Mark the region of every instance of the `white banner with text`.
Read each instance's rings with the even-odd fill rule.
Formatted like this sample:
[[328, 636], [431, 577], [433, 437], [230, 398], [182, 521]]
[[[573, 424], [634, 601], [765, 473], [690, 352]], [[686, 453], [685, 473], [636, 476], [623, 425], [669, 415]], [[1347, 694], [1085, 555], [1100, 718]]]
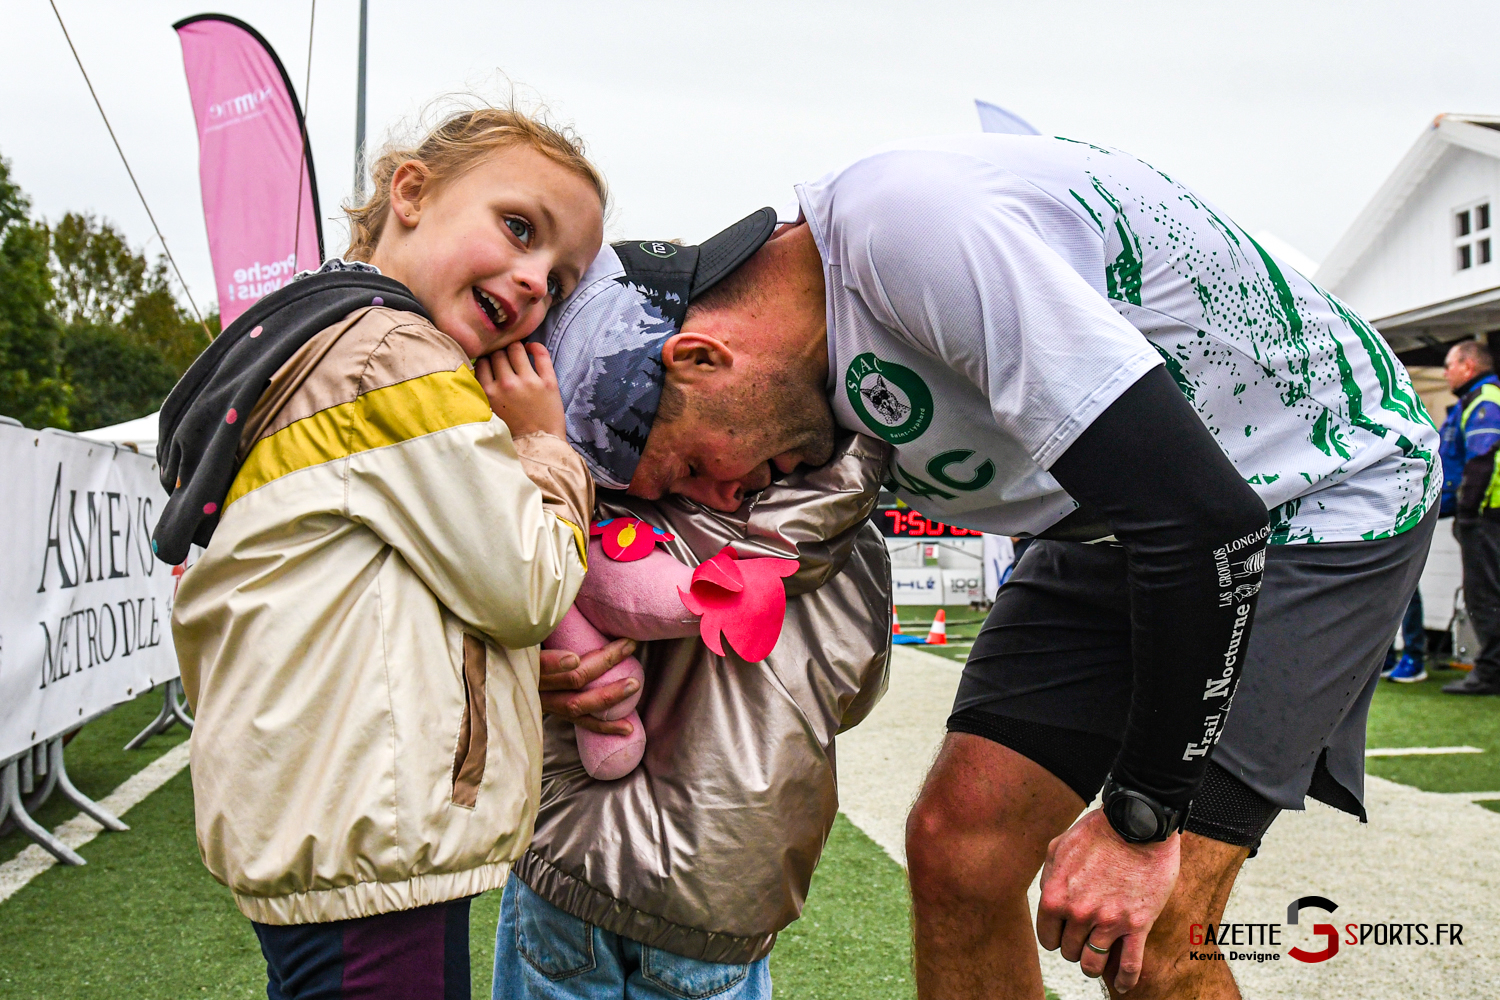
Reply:
[[916, 606], [927, 605], [961, 605], [985, 599], [985, 578], [981, 567], [977, 566], [970, 570], [931, 568], [893, 568], [892, 573], [892, 600], [898, 607], [904, 604]]
[[0, 424], [0, 545], [6, 570], [0, 577], [0, 761], [72, 728], [80, 722], [178, 674], [170, 630], [170, 609], [180, 571], [157, 561], [149, 539], [168, 496], [158, 482], [156, 461], [125, 448], [89, 441], [67, 433]]

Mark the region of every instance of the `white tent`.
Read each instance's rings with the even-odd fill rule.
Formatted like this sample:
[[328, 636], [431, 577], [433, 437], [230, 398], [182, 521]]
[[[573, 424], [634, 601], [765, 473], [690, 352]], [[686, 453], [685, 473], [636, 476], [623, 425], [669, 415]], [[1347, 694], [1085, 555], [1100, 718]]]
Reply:
[[99, 442], [134, 445], [141, 454], [155, 457], [158, 438], [159, 411], [136, 419], [109, 426], [87, 431], [78, 432], [81, 437]]

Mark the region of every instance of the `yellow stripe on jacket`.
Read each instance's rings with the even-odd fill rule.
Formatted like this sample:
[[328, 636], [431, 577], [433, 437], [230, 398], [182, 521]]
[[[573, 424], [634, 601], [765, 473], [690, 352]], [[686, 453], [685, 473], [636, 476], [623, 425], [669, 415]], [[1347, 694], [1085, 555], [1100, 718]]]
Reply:
[[250, 492], [290, 473], [469, 423], [487, 422], [492, 416], [487, 397], [466, 364], [452, 371], [428, 374], [367, 392], [351, 401], [328, 408], [290, 424], [256, 444], [235, 479], [224, 503], [225, 508]]

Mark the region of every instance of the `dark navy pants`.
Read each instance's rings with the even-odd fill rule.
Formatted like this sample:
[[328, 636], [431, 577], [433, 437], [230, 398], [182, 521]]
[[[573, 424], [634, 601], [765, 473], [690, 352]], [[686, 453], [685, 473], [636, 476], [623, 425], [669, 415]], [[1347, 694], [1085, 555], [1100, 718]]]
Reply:
[[268, 1000], [470, 1000], [469, 925], [470, 898], [417, 909], [337, 922], [297, 925], [253, 924], [268, 966]]

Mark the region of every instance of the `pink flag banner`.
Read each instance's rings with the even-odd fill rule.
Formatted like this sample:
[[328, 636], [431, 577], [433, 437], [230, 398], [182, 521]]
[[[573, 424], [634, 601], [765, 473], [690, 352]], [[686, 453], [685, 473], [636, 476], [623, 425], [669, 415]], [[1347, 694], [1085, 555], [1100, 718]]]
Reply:
[[321, 223], [312, 158], [303, 115], [286, 71], [269, 43], [250, 25], [226, 15], [208, 14], [188, 18], [174, 24], [182, 45], [186, 74], [199, 136], [201, 189], [222, 325], [226, 327], [259, 298], [285, 285], [297, 271], [318, 267], [322, 259]]

